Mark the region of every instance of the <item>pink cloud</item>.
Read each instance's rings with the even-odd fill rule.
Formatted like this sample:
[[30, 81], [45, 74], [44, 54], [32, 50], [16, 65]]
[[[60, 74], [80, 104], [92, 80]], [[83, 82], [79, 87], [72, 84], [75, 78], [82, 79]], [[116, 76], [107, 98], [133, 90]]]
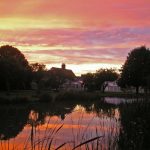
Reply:
[[[9, 44], [16, 46], [26, 55], [30, 62], [39, 61], [45, 63], [57, 63], [61, 61], [65, 61], [70, 64], [97, 63], [122, 64], [124, 61], [129, 51], [135, 47], [143, 45], [150, 47], [150, 7], [150, 0], [85, 0], [49, 0], [45, 1], [41, 0], [14, 0], [10, 5], [10, 0], [1, 0], [0, 5], [0, 18], [4, 19], [0, 25], [0, 45]], [[57, 24], [68, 24], [71, 23], [71, 26], [67, 27], [63, 26], [57, 26]], [[15, 26], [19, 28], [5, 29], [4, 30], [5, 24], [9, 27]], [[54, 26], [50, 25], [51, 21], [54, 21]], [[37, 27], [38, 22], [42, 26]], [[29, 23], [30, 27], [26, 27]], [[56, 23], [57, 28], [54, 27]]]
[[51, 57], [53, 58], [58, 57], [65, 61], [66, 63], [71, 64], [78, 64], [95, 63], [106, 63], [121, 64], [125, 58], [129, 50], [127, 49], [92, 49], [90, 50], [54, 50], [48, 50], [30, 51], [32, 52], [25, 51], [24, 53], [28, 55], [39, 56], [41, 57], [43, 54], [43, 58], [45, 55], [45, 62], [46, 64], [55, 63], [61, 63], [60, 60], [61, 59], [50, 59]]
[[20, 49], [26, 56], [31, 63], [36, 61], [41, 62], [48, 64], [53, 63], [61, 63], [62, 60], [69, 64], [74, 64], [97, 63], [119, 64], [123, 63], [129, 51], [133, 48], [138, 46], [145, 45], [149, 46], [150, 36], [150, 28], [117, 28], [115, 29], [101, 30], [93, 29], [95, 30], [89, 29], [38, 29], [34, 29], [18, 31], [4, 30], [0, 31], [1, 35], [0, 39], [3, 43], [7, 42], [12, 44]]
[[[0, 8], [0, 16], [7, 16], [33, 18], [39, 19], [40, 18], [45, 18], [50, 19], [50, 16], [54, 16], [56, 18], [60, 19], [64, 18], [76, 23], [83, 27], [98, 27], [121, 26], [125, 26], [129, 25], [136, 26], [143, 26], [143, 24], [148, 26], [150, 25], [149, 21], [150, 17], [150, 1], [146, 0], [121, 0], [123, 1], [117, 0], [101, 0], [103, 1], [97, 0], [75, 0], [77, 1], [71, 0], [54, 0], [50, 1], [36, 0], [38, 1], [32, 0], [28, 1], [20, 0], [13, 0], [13, 3], [10, 5], [8, 0], [1, 0]], [[46, 23], [46, 20], [43, 20], [43, 23]]]
[[25, 44], [30, 45], [39, 45], [54, 46], [58, 45], [67, 46], [71, 48], [71, 46], [77, 46], [83, 48], [97, 46], [117, 47], [116, 46], [116, 45], [125, 44], [129, 44], [134, 42], [138, 43], [149, 44], [150, 38], [150, 28], [137, 28], [129, 27], [127, 28], [117, 28], [105, 30], [101, 29], [83, 29], [85, 30], [79, 29], [34, 29], [17, 31], [5, 30], [0, 30], [1, 35], [0, 38], [1, 41], [15, 42], [16, 44], [21, 45]]

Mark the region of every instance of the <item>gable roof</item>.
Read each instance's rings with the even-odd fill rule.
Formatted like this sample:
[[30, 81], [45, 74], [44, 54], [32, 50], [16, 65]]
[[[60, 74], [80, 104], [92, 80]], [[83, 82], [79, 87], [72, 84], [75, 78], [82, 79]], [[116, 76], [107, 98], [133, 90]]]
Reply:
[[59, 68], [53, 67], [52, 67], [49, 72], [57, 76], [58, 75], [62, 75], [66, 78], [70, 79], [74, 79], [76, 77], [72, 70], [68, 69]]

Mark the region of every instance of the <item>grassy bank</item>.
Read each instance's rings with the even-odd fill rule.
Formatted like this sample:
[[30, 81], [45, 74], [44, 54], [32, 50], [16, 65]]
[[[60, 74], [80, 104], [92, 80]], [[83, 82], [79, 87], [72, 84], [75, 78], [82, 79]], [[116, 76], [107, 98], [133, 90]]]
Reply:
[[59, 92], [43, 91], [39, 91], [41, 92], [29, 90], [27, 91], [11, 91], [10, 93], [4, 92], [0, 92], [0, 103], [19, 103], [36, 102], [46, 102], [63, 101], [76, 101], [80, 100], [85, 101], [90, 100], [90, 101], [94, 100], [98, 100], [102, 98], [103, 97], [110, 97], [127, 98], [146, 97], [150, 97], [150, 95], [144, 96], [146, 95], [142, 94], [137, 95], [134, 93], [116, 92], [111, 92], [101, 93], [97, 91], [92, 92], [80, 91], [63, 91]]
[[30, 90], [27, 90], [23, 91], [12, 91], [8, 93], [6, 92], [0, 92], [0, 103], [25, 103], [36, 102], [40, 102], [44, 101], [42, 102], [52, 101], [52, 96], [53, 94], [47, 91], [45, 91], [39, 92]]

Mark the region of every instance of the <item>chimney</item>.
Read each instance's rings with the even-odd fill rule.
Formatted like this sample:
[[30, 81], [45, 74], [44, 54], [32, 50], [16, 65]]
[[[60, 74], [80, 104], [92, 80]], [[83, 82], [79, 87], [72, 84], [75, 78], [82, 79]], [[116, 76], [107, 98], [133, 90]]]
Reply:
[[66, 66], [63, 62], [62, 67], [62, 69], [65, 70], [66, 68]]

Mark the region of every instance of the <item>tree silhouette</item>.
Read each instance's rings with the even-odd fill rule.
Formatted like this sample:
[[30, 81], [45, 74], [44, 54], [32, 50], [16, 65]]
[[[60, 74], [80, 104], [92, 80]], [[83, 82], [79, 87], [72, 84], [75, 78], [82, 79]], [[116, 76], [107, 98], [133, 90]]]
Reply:
[[141, 86], [143, 87], [147, 87], [148, 81], [148, 79], [150, 75], [150, 50], [144, 46], [142, 46], [137, 48], [136, 48], [131, 51], [128, 55], [124, 65], [122, 67], [121, 72], [121, 76], [118, 82], [121, 87], [123, 87], [132, 86], [136, 88], [136, 92], [138, 95], [139, 91], [139, 87]]
[[31, 68], [33, 72], [44, 71], [46, 71], [46, 66], [44, 64], [36, 63], [32, 63], [34, 64], [30, 64]]
[[28, 62], [25, 57], [17, 48], [7, 45], [0, 47], [0, 83], [1, 89], [7, 89], [9, 91], [10, 88], [14, 89], [18, 89], [22, 88], [22, 89], [26, 88], [26, 85], [29, 79], [29, 75], [31, 70], [29, 66]]
[[105, 81], [113, 81], [117, 79], [118, 77], [118, 72], [117, 74], [116, 70], [112, 69], [100, 69], [95, 73], [91, 73], [83, 74], [82, 77], [83, 80], [86, 88], [89, 90], [102, 90], [103, 93], [105, 89], [105, 86], [103, 86]]
[[106, 87], [106, 85], [104, 85], [104, 82], [107, 81], [113, 81], [117, 80], [118, 76], [118, 74], [115, 69], [100, 69], [96, 72], [95, 77], [95, 81], [96, 87], [97, 89], [101, 89], [101, 90], [103, 93]]
[[44, 76], [46, 71], [46, 66], [44, 64], [36, 63], [32, 63], [34, 64], [30, 64], [30, 66], [32, 70], [32, 74], [33, 80], [35, 80], [38, 84]]
[[84, 74], [81, 76], [83, 80], [84, 84], [87, 89], [91, 91], [91, 90], [95, 90], [95, 78], [94, 73], [86, 73], [88, 74]]

